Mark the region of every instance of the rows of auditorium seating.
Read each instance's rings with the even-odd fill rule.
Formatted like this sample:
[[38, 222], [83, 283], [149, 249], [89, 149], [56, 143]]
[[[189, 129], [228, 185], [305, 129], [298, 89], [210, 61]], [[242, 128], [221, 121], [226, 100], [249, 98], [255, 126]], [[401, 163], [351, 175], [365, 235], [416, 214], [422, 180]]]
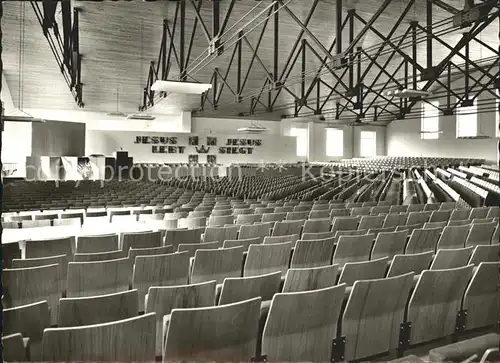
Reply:
[[[303, 179], [297, 176], [289, 175], [283, 175], [279, 177], [267, 178], [263, 177], [205, 178], [181, 177], [158, 182], [136, 182], [132, 180], [102, 182], [98, 181], [31, 182], [21, 182], [9, 184], [4, 193], [5, 199], [3, 206], [4, 211], [13, 211], [39, 209], [52, 209], [83, 208], [101, 206], [139, 205], [144, 204], [163, 205], [175, 208], [174, 201], [183, 190], [210, 192], [219, 195], [250, 199], [255, 199], [259, 198], [275, 200], [282, 199], [288, 200], [299, 199], [311, 200], [317, 197], [324, 199], [327, 194], [329, 199], [344, 199], [354, 193], [357, 185], [362, 184], [373, 183], [376, 174], [370, 179], [368, 174], [363, 180], [363, 174], [344, 174], [340, 172], [330, 177], [326, 180], [318, 178]], [[370, 195], [366, 193], [365, 201]], [[352, 191], [349, 195], [347, 188]], [[335, 189], [331, 188], [334, 183]]]
[[176, 192], [176, 188], [168, 187], [175, 185], [182, 189], [187, 188], [195, 190], [204, 190], [208, 189], [218, 194], [229, 195], [250, 190], [255, 194], [263, 194], [270, 191], [290, 188], [294, 190], [301, 187], [300, 178], [288, 175], [275, 178], [252, 177], [248, 178], [174, 178], [163, 184], [150, 182], [138, 182], [131, 180], [118, 181], [114, 180], [104, 182], [98, 181], [62, 181], [58, 182], [50, 181], [31, 182], [21, 181], [9, 184], [4, 191], [3, 211], [42, 209], [65, 209], [69, 207], [80, 208], [86, 208], [90, 206], [110, 206], [152, 204], [169, 205], [176, 196], [171, 194]]
[[484, 159], [456, 158], [428, 157], [405, 157], [383, 156], [378, 156], [370, 158], [360, 158], [344, 159], [339, 162], [333, 163], [328, 163], [328, 165], [353, 168], [354, 167], [372, 170], [381, 170], [404, 169], [412, 168], [444, 166], [453, 165], [480, 165], [484, 163]]
[[[79, 211], [70, 237], [57, 234], [57, 222], [67, 211], [52, 213], [53, 219], [37, 219], [50, 212], [12, 213], [3, 223], [22, 223], [29, 218], [48, 221], [41, 228], [5, 229], [15, 243], [3, 244], [4, 272], [4, 356], [8, 360], [82, 361], [101, 360], [128, 361], [150, 361], [161, 355], [164, 361], [246, 361], [250, 360], [287, 361], [354, 361], [394, 351], [403, 356], [422, 343], [451, 336], [456, 340], [468, 336], [470, 331], [483, 330], [494, 324], [498, 316], [498, 260], [499, 246], [498, 208], [455, 209], [455, 203], [415, 205], [388, 205], [381, 203], [344, 204], [340, 202], [272, 201], [245, 201], [185, 190], [179, 195], [186, 210], [175, 212], [154, 207], [105, 208], [98, 217], [92, 209]], [[139, 226], [143, 228], [127, 232], [132, 225]], [[428, 357], [441, 356], [432, 350]], [[117, 233], [104, 235], [103, 230]]]

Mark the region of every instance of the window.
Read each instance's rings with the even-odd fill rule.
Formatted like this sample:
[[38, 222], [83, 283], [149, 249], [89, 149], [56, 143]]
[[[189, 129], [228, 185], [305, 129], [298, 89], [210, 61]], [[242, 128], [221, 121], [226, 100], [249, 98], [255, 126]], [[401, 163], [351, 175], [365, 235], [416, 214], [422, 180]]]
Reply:
[[296, 137], [297, 147], [296, 152], [297, 156], [307, 156], [308, 146], [308, 129], [306, 128], [291, 128], [290, 135]]
[[360, 144], [360, 156], [363, 157], [368, 157], [375, 156], [376, 154], [376, 132], [374, 131], [361, 131]]
[[422, 107], [421, 130], [421, 139], [439, 139], [439, 132], [439, 101], [432, 101], [430, 104], [426, 102], [422, 102]]
[[458, 107], [456, 117], [456, 137], [472, 137], [477, 136], [477, 97], [474, 101], [473, 106], [467, 107]]
[[326, 155], [334, 157], [335, 156], [343, 156], [343, 130], [338, 129], [334, 129], [326, 128]]

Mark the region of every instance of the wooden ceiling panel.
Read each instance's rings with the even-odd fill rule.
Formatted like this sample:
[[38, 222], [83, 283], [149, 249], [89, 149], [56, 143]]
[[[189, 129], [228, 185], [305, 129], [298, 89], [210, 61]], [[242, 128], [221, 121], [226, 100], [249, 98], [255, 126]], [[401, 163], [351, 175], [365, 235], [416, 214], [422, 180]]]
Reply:
[[14, 2], [4, 2], [4, 12], [2, 21], [3, 41], [3, 52], [2, 57], [4, 74], [12, 95], [13, 102], [16, 107], [27, 108], [42, 108], [73, 109], [77, 108], [70, 92], [58, 68], [54, 57], [43, 34], [30, 2]]
[[[83, 57], [82, 65], [83, 96], [86, 110], [116, 111], [117, 91], [119, 95], [119, 111], [134, 112], [142, 101], [142, 90], [145, 86], [150, 62], [157, 61], [162, 37], [163, 20], [167, 19], [172, 32], [177, 3], [170, 1], [145, 2], [141, 0], [118, 2], [91, 2], [74, 0], [73, 5], [80, 8], [80, 50]], [[4, 70], [15, 104], [20, 96], [25, 108], [54, 108], [75, 109], [76, 105], [59, 70], [31, 6], [25, 2], [24, 21], [20, 15], [23, 8], [20, 2], [4, 2], [3, 30], [4, 34]], [[236, 56], [226, 82], [230, 87], [224, 86], [217, 114], [235, 115], [249, 110], [251, 97], [262, 89], [268, 72], [274, 71], [274, 20], [272, 16], [267, 24], [247, 81], [242, 92], [243, 102], [238, 104], [229, 88], [236, 92]], [[197, 24], [187, 68], [190, 81], [209, 82], [216, 67], [225, 75], [235, 46], [236, 36], [226, 46], [221, 56], [208, 56], [208, 40], [199, 21], [195, 22], [196, 16], [193, 5], [198, 6], [198, 0], [187, 0], [185, 26], [185, 48], [186, 58], [195, 23]], [[265, 16], [255, 17], [269, 5], [270, 1], [239, 0], [235, 3], [228, 21], [223, 41], [243, 30], [251, 46], [242, 41], [241, 78], [243, 82], [264, 25]], [[281, 75], [301, 28], [295, 18], [304, 24], [315, 0], [282, 0], [293, 15], [283, 8], [279, 13], [278, 71]], [[313, 37], [305, 33], [303, 37], [321, 58], [325, 54], [316, 40], [328, 49], [335, 38], [336, 20], [336, 0], [320, 0], [307, 27]], [[384, 35], [388, 33], [409, 0], [394, 0], [374, 23], [374, 27]], [[351, 7], [367, 22], [383, 4], [383, 0], [344, 0], [344, 18]], [[417, 1], [393, 36], [400, 36], [405, 32], [411, 20], [418, 20], [425, 26], [425, 0]], [[287, 79], [288, 90], [300, 97], [302, 62], [300, 54]], [[308, 88], [322, 62], [308, 50], [305, 64]], [[200, 15], [209, 34], [212, 34], [212, 2], [205, 0], [201, 3]], [[369, 29], [360, 43], [366, 48], [381, 45], [382, 39]], [[493, 25], [480, 36], [493, 47], [498, 47], [497, 27]], [[284, 89], [274, 105], [278, 108], [293, 104], [294, 96]], [[473, 42], [470, 46], [472, 59], [490, 56], [491, 52]], [[447, 48], [434, 41], [433, 55], [437, 62], [448, 54]], [[435, 5], [433, 22], [448, 18], [452, 15]], [[220, 3], [220, 22], [222, 26], [230, 4], [229, 0]], [[320, 75], [323, 81], [332, 86], [337, 80], [324, 68]], [[173, 56], [169, 79], [177, 79], [180, 70]], [[419, 62], [425, 64], [426, 44], [418, 44]], [[364, 81], [370, 84], [380, 69], [374, 65]], [[453, 45], [460, 39], [460, 34], [451, 34], [443, 37], [446, 42]], [[401, 58], [398, 54], [386, 69], [390, 74], [395, 70]], [[178, 20], [173, 41], [178, 51], [180, 24]], [[463, 0], [444, 0], [456, 8], [463, 8]], [[331, 90], [322, 84], [320, 89], [323, 98]], [[356, 19], [355, 35], [361, 31], [363, 24]], [[205, 105], [205, 114], [214, 114], [208, 101]], [[266, 105], [269, 97], [265, 92], [259, 100]], [[384, 83], [388, 76], [382, 75], [376, 84]], [[20, 42], [20, 29], [24, 29], [24, 42]], [[347, 31], [342, 38], [345, 47], [348, 42]], [[386, 56], [378, 58], [378, 64], [384, 64]], [[337, 99], [333, 98], [327, 107], [333, 107]], [[23, 63], [18, 63], [21, 52]], [[298, 54], [300, 45], [292, 55]], [[461, 63], [460, 57], [455, 57], [457, 62]], [[219, 78], [219, 87], [223, 82]]]

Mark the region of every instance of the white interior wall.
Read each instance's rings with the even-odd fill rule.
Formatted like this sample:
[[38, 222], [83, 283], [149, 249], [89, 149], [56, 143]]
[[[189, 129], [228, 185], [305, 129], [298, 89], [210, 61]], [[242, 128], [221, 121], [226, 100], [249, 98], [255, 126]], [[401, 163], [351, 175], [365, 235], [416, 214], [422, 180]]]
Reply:
[[[485, 159], [489, 162], [496, 162], [497, 158], [497, 146], [498, 138], [496, 138], [496, 118], [497, 116], [495, 112], [489, 112], [485, 113], [478, 113], [478, 134], [491, 137], [488, 139], [484, 139], [468, 140], [456, 138], [456, 115], [448, 116], [440, 116], [439, 123], [439, 127], [442, 132], [439, 136], [439, 139], [430, 140], [421, 138], [421, 119], [402, 120], [394, 121], [388, 125], [386, 129], [387, 149], [387, 154], [393, 156], [433, 156], [469, 158], [481, 158]], [[485, 107], [492, 108], [491, 103], [477, 106], [479, 111]], [[490, 99], [493, 96], [483, 93], [478, 98]], [[440, 105], [444, 105], [446, 100], [441, 98]]]
[[321, 162], [334, 161], [347, 158], [359, 157], [360, 153], [360, 137], [361, 131], [376, 131], [376, 156], [385, 155], [386, 152], [385, 147], [386, 143], [385, 138], [385, 127], [367, 126], [341, 126], [337, 127], [343, 131], [343, 155], [336, 157], [326, 156], [326, 131], [325, 124], [320, 122], [305, 122], [307, 121], [298, 122], [291, 119], [282, 120], [282, 131], [284, 135], [290, 135], [290, 128], [309, 128], [309, 151], [308, 160]]
[[[207, 134], [214, 133], [234, 134], [238, 133], [237, 128], [248, 127], [252, 125], [252, 120], [235, 119], [227, 118], [215, 118], [197, 117], [193, 116], [191, 119], [191, 132]], [[279, 121], [262, 121], [255, 121], [255, 123], [269, 129], [270, 130], [264, 134], [269, 135], [282, 135]]]
[[[111, 156], [121, 148], [129, 153], [129, 156], [134, 158], [134, 163], [186, 163], [190, 154], [197, 154], [200, 163], [206, 163], [206, 155], [216, 155], [217, 163], [226, 165], [233, 163], [260, 163], [281, 162], [285, 163], [294, 162], [295, 138], [276, 135], [260, 135], [222, 134], [196, 134], [199, 138], [199, 144], [208, 147], [206, 140], [207, 136], [217, 137], [217, 146], [211, 146], [207, 154], [198, 154], [195, 146], [189, 146], [188, 137], [195, 134], [167, 133], [157, 133], [130, 131], [89, 130], [86, 145], [86, 154], [102, 154], [106, 156]], [[153, 144], [136, 143], [136, 136], [165, 136], [178, 138], [176, 146], [185, 146], [184, 153], [153, 153], [152, 148]], [[252, 154], [247, 153], [229, 154], [220, 152], [219, 148], [228, 145], [228, 139], [244, 139], [261, 140], [261, 145], [252, 147]]]
[[[157, 133], [191, 133], [197, 135], [208, 135], [213, 134], [223, 138], [229, 135], [237, 135], [241, 138], [261, 138], [261, 135], [238, 133], [236, 129], [252, 125], [252, 121], [248, 120], [225, 118], [214, 118], [192, 117], [190, 112], [184, 112], [180, 114], [155, 114], [156, 119], [151, 121], [139, 120], [129, 120], [125, 118], [109, 116], [105, 113], [82, 110], [75, 111], [57, 110], [28, 109], [24, 111], [35, 117], [61, 121], [85, 122], [87, 143], [86, 154], [96, 153], [111, 154], [109, 147], [121, 148], [119, 139], [111, 136], [113, 132]], [[300, 161], [330, 161], [359, 156], [361, 130], [373, 130], [377, 132], [377, 155], [385, 155], [385, 133], [383, 128], [366, 126], [358, 127], [340, 126], [344, 133], [343, 156], [339, 157], [330, 157], [326, 155], [326, 138], [325, 125], [319, 122], [296, 121], [289, 119], [280, 121], [260, 121], [256, 122], [270, 130], [262, 135], [279, 149], [281, 143], [290, 142], [288, 138], [280, 138], [280, 136], [290, 136], [291, 127], [307, 128], [309, 132], [308, 157], [297, 157], [295, 144], [290, 149], [286, 144], [281, 145], [281, 149], [289, 149], [291, 154], [285, 157], [280, 153], [274, 153], [269, 160], [276, 161], [274, 156], [280, 155], [279, 159], [289, 162]], [[28, 140], [31, 136], [31, 129], [24, 128], [9, 132], [16, 137], [8, 140]], [[232, 161], [261, 162], [263, 154], [238, 158], [234, 156]], [[4, 142], [5, 155], [18, 155], [15, 148], [18, 144], [13, 142], [11, 146]], [[19, 158], [24, 160], [26, 156], [30, 156], [30, 150], [26, 150]], [[92, 131], [107, 131], [99, 137]], [[99, 141], [107, 145], [100, 148], [96, 146]], [[31, 145], [31, 139], [25, 143]], [[200, 157], [200, 161], [204, 158]]]

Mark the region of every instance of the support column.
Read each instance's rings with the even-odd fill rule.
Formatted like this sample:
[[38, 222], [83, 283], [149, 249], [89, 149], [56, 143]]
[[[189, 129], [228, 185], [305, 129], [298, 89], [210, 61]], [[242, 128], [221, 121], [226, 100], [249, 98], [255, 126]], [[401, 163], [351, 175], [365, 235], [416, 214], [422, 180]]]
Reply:
[[180, 0], [180, 22], [179, 51], [180, 74], [180, 81], [185, 81], [187, 77], [186, 78], [185, 61], [185, 25], [186, 5], [185, 0]]
[[433, 20], [432, 22], [433, 12], [432, 10], [433, 4], [432, 0], [427, 0], [426, 7], [426, 16], [427, 36], [426, 40], [427, 44], [427, 67], [429, 71], [432, 68], [433, 64], [433, 60], [432, 55], [433, 57], [432, 48], [432, 36], [433, 38], [432, 28]]
[[308, 144], [307, 161], [312, 162], [310, 161], [314, 161], [318, 158], [315, 152], [315, 144], [320, 141], [315, 139], [315, 123], [311, 121], [312, 122], [308, 122], [307, 126], [308, 132]]

